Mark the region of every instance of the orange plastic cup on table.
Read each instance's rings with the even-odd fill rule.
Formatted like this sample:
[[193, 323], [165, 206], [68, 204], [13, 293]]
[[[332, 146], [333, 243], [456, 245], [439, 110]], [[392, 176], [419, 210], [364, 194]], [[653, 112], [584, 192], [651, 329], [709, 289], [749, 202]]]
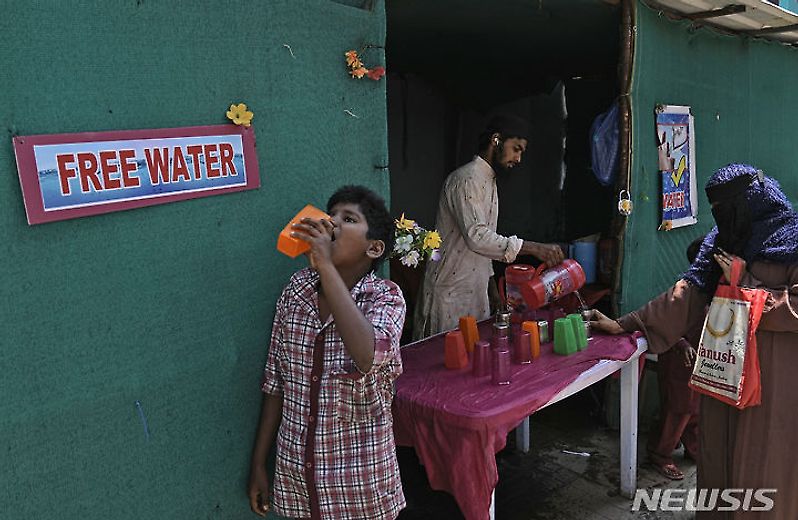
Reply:
[[522, 329], [530, 333], [530, 344], [532, 358], [533, 360], [538, 358], [540, 355], [540, 339], [538, 327], [537, 323], [534, 321], [524, 321], [522, 324]]
[[459, 329], [463, 336], [466, 350], [470, 353], [474, 351], [475, 343], [480, 340], [477, 324], [474, 316], [467, 315], [469, 316], [459, 317]]
[[307, 205], [302, 209], [296, 215], [283, 229], [278, 236], [277, 249], [284, 254], [292, 258], [296, 257], [307, 252], [310, 248], [310, 244], [299, 238], [291, 237], [292, 228], [293, 224], [300, 222], [302, 218], [323, 219], [330, 219], [330, 217], [323, 211], [311, 205]]
[[447, 332], [445, 337], [444, 348], [444, 359], [446, 368], [455, 370], [465, 368], [468, 364], [468, 356], [466, 352], [462, 333], [458, 331]]

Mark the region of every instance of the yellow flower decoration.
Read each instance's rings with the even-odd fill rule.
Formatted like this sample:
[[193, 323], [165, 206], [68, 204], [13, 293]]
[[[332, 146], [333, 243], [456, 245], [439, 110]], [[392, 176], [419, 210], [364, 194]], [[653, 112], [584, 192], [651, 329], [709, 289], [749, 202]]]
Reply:
[[385, 68], [382, 66], [378, 66], [371, 69], [366, 67], [355, 50], [350, 50], [344, 53], [351, 77], [358, 79], [365, 77], [367, 77], [372, 80], [377, 81], [385, 75]]
[[364, 67], [360, 67], [354, 69], [350, 71], [350, 75], [355, 78], [359, 79], [365, 76], [369, 71]]
[[426, 234], [423, 243], [423, 248], [436, 249], [441, 246], [441, 237], [437, 231], [431, 231]]
[[405, 218], [403, 213], [400, 218], [400, 219], [396, 221], [396, 227], [401, 230], [410, 230], [414, 228], [415, 224], [415, 220], [410, 220]]
[[350, 68], [355, 69], [362, 67], [363, 65], [358, 56], [357, 51], [351, 50], [345, 53], [347, 64]]
[[230, 105], [230, 109], [226, 112], [226, 116], [236, 125], [242, 125], [249, 128], [252, 120], [254, 116], [253, 112], [247, 110], [247, 105], [243, 103], [236, 105], [234, 104]]

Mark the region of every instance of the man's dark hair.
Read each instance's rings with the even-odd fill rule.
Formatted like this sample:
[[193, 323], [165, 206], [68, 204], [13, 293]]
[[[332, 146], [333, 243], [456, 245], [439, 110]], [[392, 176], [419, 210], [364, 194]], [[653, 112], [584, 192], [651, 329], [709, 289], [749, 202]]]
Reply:
[[514, 137], [528, 140], [529, 128], [527, 121], [516, 116], [505, 114], [500, 114], [492, 117], [487, 123], [483, 131], [478, 138], [478, 150], [482, 151], [488, 148], [492, 135], [496, 133], [500, 134], [503, 141]]
[[329, 213], [333, 207], [339, 204], [356, 204], [365, 217], [368, 227], [366, 238], [373, 240], [382, 240], [386, 246], [383, 255], [373, 261], [371, 269], [376, 271], [393, 249], [394, 243], [394, 223], [386, 207], [384, 199], [366, 187], [357, 185], [348, 185], [340, 188], [330, 197], [327, 203], [327, 212]]

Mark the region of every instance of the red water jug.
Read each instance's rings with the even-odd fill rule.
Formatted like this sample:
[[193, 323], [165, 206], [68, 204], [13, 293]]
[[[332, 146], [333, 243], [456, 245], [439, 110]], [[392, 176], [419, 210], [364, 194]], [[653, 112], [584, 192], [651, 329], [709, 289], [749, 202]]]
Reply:
[[527, 309], [537, 309], [552, 302], [581, 288], [585, 282], [585, 274], [580, 264], [573, 259], [566, 259], [562, 263], [547, 269], [547, 264], [542, 264], [536, 269], [532, 266], [521, 264], [510, 265], [505, 269], [506, 291], [506, 301], [515, 311], [522, 312]]

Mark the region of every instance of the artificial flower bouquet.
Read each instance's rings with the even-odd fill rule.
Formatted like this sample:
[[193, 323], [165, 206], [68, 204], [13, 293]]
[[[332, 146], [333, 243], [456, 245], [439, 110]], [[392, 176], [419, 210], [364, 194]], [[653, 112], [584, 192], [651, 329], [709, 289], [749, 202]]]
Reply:
[[394, 248], [390, 255], [390, 259], [398, 257], [403, 265], [415, 268], [423, 260], [437, 261], [440, 257], [438, 250], [441, 244], [441, 238], [437, 230], [429, 231], [419, 226], [415, 221], [406, 219], [403, 213], [400, 219], [395, 220], [395, 243]]
[[365, 76], [372, 80], [377, 81], [385, 75], [385, 68], [382, 66], [378, 66], [370, 69], [366, 67], [355, 50], [350, 50], [345, 53], [346, 61], [349, 68], [349, 72], [352, 78], [361, 79]]

